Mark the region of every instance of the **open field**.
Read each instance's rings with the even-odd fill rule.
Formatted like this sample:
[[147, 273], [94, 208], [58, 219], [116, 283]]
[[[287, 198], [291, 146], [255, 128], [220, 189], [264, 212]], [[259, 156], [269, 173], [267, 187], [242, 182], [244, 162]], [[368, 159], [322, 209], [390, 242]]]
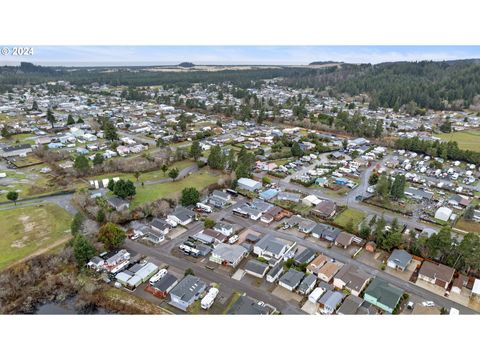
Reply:
[[454, 227], [461, 230], [468, 232], [473, 232], [480, 233], [480, 223], [478, 222], [472, 221], [468, 221], [463, 219], [459, 219], [461, 220], [458, 220]]
[[137, 187], [137, 193], [134, 198], [132, 205], [133, 207], [162, 198], [167, 198], [177, 196], [185, 187], [194, 187], [201, 190], [209, 185], [216, 183], [218, 181], [219, 177], [210, 173], [206, 170], [202, 170], [178, 181], [157, 184], [141, 186]]
[[468, 131], [454, 132], [445, 134], [441, 134], [437, 135], [440, 139], [447, 141], [456, 141], [460, 149], [475, 151], [480, 152], [480, 130], [466, 130]]
[[0, 238], [0, 270], [15, 262], [44, 249], [54, 246], [61, 241], [66, 241], [70, 236], [70, 230], [71, 216], [64, 210], [58, 206], [53, 204], [38, 205], [0, 211], [0, 229], [2, 229], [2, 235]]
[[73, 182], [65, 186], [60, 186], [55, 183], [50, 175], [42, 174], [38, 172], [41, 166], [30, 167], [29, 170], [23, 169], [16, 171], [6, 170], [8, 171], [1, 171], [6, 173], [8, 177], [0, 179], [0, 202], [4, 202], [7, 201], [6, 195], [10, 191], [17, 191], [19, 194], [19, 200], [30, 198], [34, 198], [41, 195], [46, 195], [60, 191], [78, 188], [86, 185], [85, 183], [78, 181]]
[[334, 223], [342, 227], [345, 227], [351, 220], [353, 223], [354, 228], [357, 228], [360, 223], [362, 222], [365, 217], [365, 214], [361, 211], [356, 209], [348, 208], [347, 208], [334, 219]]
[[[154, 170], [156, 171], [145, 172], [140, 174], [139, 181], [153, 181], [161, 179], [168, 178], [168, 170], [165, 176], [162, 170]], [[90, 177], [87, 179], [92, 180], [99, 180], [108, 178], [119, 177], [125, 180], [130, 180], [134, 182], [136, 181], [133, 173], [107, 173], [109, 174], [104, 174], [96, 176]], [[176, 168], [180, 171], [186, 168], [195, 164], [195, 162], [191, 160], [184, 160], [171, 164], [168, 169]]]

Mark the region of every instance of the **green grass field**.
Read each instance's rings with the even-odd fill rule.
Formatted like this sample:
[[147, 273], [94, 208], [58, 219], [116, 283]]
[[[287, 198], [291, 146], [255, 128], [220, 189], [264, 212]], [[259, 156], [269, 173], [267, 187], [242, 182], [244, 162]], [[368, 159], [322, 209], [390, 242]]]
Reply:
[[29, 206], [0, 211], [0, 229], [2, 229], [2, 236], [0, 236], [0, 270], [15, 262], [55, 244], [70, 237], [70, 231], [71, 215], [55, 204], [44, 204], [40, 205]]
[[467, 130], [469, 131], [454, 132], [445, 134], [441, 134], [437, 135], [440, 139], [447, 141], [456, 141], [461, 149], [475, 151], [480, 153], [480, 130]]
[[357, 228], [360, 223], [362, 222], [365, 217], [365, 215], [362, 211], [350, 208], [347, 208], [334, 219], [334, 223], [342, 227], [345, 227], [352, 219], [354, 227], [355, 228]]
[[[168, 177], [168, 170], [166, 175], [164, 175], [163, 171], [159, 170], [147, 172], [141, 174], [138, 181], [152, 181], [162, 179]], [[95, 180], [99, 180], [107, 178], [119, 177], [126, 180], [130, 180], [134, 182], [136, 181], [133, 173], [110, 173], [91, 177], [88, 179]], [[180, 171], [186, 168], [195, 164], [195, 162], [191, 160], [184, 160], [175, 163], [169, 166], [169, 169], [176, 167]]]
[[202, 170], [191, 175], [179, 181], [163, 183], [151, 185], [145, 185], [144, 187], [138, 186], [137, 188], [137, 192], [132, 203], [132, 207], [133, 207], [162, 198], [167, 198], [177, 196], [185, 187], [194, 187], [200, 190], [208, 186], [217, 182], [219, 178], [218, 176], [210, 174], [207, 170]]

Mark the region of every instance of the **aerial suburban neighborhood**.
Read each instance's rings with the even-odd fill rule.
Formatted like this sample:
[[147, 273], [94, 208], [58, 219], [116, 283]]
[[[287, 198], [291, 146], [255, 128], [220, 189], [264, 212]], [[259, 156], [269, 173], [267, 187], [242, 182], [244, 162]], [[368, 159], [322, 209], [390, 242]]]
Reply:
[[[293, 71], [291, 67], [203, 67], [190, 63], [164, 67], [64, 69], [25, 63], [0, 69], [0, 229], [0, 312], [8, 314], [57, 312], [78, 313], [267, 315], [272, 314], [365, 315], [474, 314], [480, 311], [480, 134], [479, 84], [467, 94], [425, 99], [400, 95], [392, 101], [356, 86], [355, 91], [315, 82], [310, 73], [327, 80], [333, 72], [355, 72], [355, 65], [341, 63], [313, 64]], [[453, 63], [447, 66], [475, 71], [478, 77], [479, 64]], [[430, 66], [433, 72], [438, 63], [411, 63], [411, 67]]]

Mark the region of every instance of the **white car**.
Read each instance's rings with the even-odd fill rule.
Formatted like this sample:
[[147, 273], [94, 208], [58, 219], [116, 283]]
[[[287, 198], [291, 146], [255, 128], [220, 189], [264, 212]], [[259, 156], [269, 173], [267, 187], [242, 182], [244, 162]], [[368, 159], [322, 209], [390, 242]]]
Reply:
[[370, 193], [374, 193], [375, 192], [375, 188], [373, 186], [369, 186], [367, 189], [367, 192]]
[[434, 307], [435, 305], [436, 304], [432, 301], [426, 301], [422, 302], [422, 305], [425, 307]]
[[230, 237], [228, 241], [230, 245], [231, 244], [232, 244], [236, 242], [237, 240], [238, 242], [239, 237], [238, 235], [234, 235]]
[[168, 272], [167, 269], [161, 269], [160, 271], [151, 277], [149, 281], [150, 285], [152, 285], [156, 282], [163, 278], [167, 273]]

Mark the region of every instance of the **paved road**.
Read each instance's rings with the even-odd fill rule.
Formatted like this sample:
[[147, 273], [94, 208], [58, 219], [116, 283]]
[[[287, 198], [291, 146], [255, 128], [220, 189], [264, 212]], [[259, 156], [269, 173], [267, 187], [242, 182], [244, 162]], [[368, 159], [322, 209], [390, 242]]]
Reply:
[[341, 253], [334, 247], [329, 249], [322, 246], [317, 243], [312, 239], [304, 239], [293, 235], [278, 231], [259, 225], [251, 220], [240, 217], [235, 215], [231, 215], [236, 223], [264, 234], [269, 233], [275, 236], [295, 241], [298, 244], [315, 250], [346, 264], [354, 264], [372, 276], [376, 276], [402, 289], [407, 292], [418, 296], [424, 299], [433, 301], [438, 305], [448, 309], [452, 307], [457, 308], [463, 314], [477, 314], [474, 310], [457, 303], [446, 298], [433, 293], [410, 282], [405, 281], [378, 269], [345, 255]]
[[126, 248], [159, 260], [174, 267], [184, 270], [191, 268], [197, 276], [209, 282], [215, 282], [223, 285], [231, 289], [244, 293], [253, 298], [272, 305], [284, 314], [306, 314], [295, 305], [287, 302], [275, 296], [270, 293], [254, 287], [241, 281], [234, 280], [230, 276], [206, 269], [203, 264], [195, 263], [175, 256], [161, 248], [155, 248], [129, 240], [125, 242]]
[[25, 199], [18, 201], [16, 207], [15, 205], [9, 206], [0, 207], [0, 211], [5, 210], [36, 205], [44, 203], [53, 203], [63, 208], [68, 212], [73, 215], [77, 213], [78, 211], [71, 203], [72, 194], [64, 194], [60, 195], [53, 195], [46, 197], [34, 199]]

